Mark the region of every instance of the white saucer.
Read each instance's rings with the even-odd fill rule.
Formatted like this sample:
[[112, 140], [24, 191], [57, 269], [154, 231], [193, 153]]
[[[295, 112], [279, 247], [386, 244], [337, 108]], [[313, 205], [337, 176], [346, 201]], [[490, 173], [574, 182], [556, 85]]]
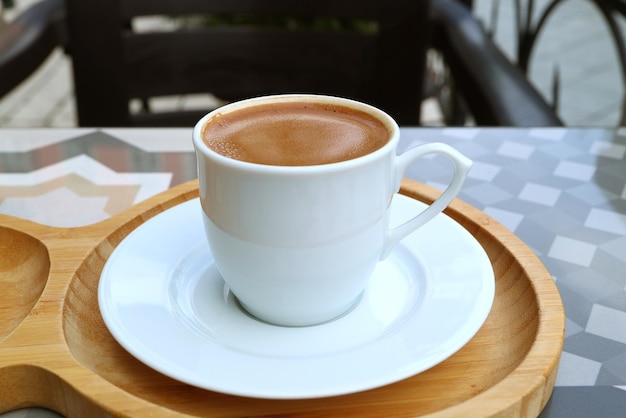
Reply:
[[[482, 247], [466, 230], [446, 215], [441, 215], [402, 241], [388, 259], [378, 264], [368, 287], [355, 307], [339, 319], [316, 326], [295, 328], [274, 326], [254, 319], [241, 309], [212, 264], [212, 257], [205, 238], [199, 201], [195, 199], [167, 210], [144, 223], [121, 242], [106, 263], [99, 284], [99, 305], [105, 323], [118, 342], [136, 358], [165, 375], [198, 387], [230, 394], [252, 397], [284, 399], [326, 397], [361, 391], [385, 385], [417, 374], [443, 361], [466, 344], [483, 324], [492, 306], [495, 288], [492, 266]], [[424, 204], [397, 194], [392, 203], [392, 225], [410, 217]]]

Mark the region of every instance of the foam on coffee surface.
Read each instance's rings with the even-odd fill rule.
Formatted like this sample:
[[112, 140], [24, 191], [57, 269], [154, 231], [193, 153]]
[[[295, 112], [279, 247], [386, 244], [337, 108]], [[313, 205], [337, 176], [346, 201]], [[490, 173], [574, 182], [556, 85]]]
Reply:
[[253, 163], [270, 165], [297, 166], [327, 164], [352, 159], [371, 153], [388, 142], [390, 134], [385, 124], [366, 112], [342, 106], [303, 102], [280, 102], [261, 104], [224, 114], [218, 114], [208, 121], [204, 127], [202, 136], [205, 143], [216, 152], [230, 158]]

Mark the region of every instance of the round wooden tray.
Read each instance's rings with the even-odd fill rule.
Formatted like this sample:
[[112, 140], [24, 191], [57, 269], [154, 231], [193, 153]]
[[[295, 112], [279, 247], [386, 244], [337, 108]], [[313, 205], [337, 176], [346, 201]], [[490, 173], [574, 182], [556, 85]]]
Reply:
[[[117, 244], [142, 222], [167, 209], [197, 196], [197, 182], [191, 181], [147, 200], [108, 220], [82, 228], [52, 228], [5, 215], [0, 216], [0, 380], [0, 412], [28, 406], [47, 407], [69, 417], [130, 416], [144, 417], [203, 416], [220, 417], [243, 416], [340, 416], [517, 417], [536, 417], [545, 405], [553, 388], [564, 337], [565, 315], [558, 291], [551, 277], [533, 252], [513, 234], [482, 212], [456, 199], [446, 211], [482, 244], [489, 256], [496, 274], [496, 298], [488, 319], [474, 338], [461, 350], [444, 362], [420, 374], [388, 386], [354, 394], [318, 399], [281, 401], [236, 397], [195, 388], [162, 375], [132, 357], [115, 341], [103, 323], [97, 304], [97, 286], [103, 265]], [[416, 182], [405, 180], [400, 193], [428, 203], [440, 192]]]

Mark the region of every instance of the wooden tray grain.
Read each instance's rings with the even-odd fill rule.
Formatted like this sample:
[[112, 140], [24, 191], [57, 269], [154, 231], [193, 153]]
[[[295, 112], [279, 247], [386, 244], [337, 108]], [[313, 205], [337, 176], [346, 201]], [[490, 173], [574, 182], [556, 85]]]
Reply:
[[[162, 375], [135, 359], [117, 344], [104, 325], [97, 305], [97, 286], [103, 265], [117, 244], [142, 222], [167, 209], [197, 196], [197, 182], [189, 182], [143, 202], [118, 215], [97, 224], [78, 228], [54, 228], [4, 215], [0, 221], [0, 412], [28, 406], [47, 407], [69, 417], [127, 416], [140, 417], [204, 416], [219, 417], [250, 416], [322, 416], [535, 417], [545, 405], [553, 389], [564, 336], [565, 317], [560, 296], [551, 277], [531, 250], [509, 231], [482, 212], [457, 199], [445, 212], [471, 232], [488, 252], [496, 274], [496, 296], [493, 308], [485, 324], [466, 346], [446, 361], [418, 375], [384, 387], [355, 394], [320, 399], [279, 401], [236, 397], [195, 388]], [[439, 193], [419, 183], [405, 180], [401, 193], [428, 203]]]

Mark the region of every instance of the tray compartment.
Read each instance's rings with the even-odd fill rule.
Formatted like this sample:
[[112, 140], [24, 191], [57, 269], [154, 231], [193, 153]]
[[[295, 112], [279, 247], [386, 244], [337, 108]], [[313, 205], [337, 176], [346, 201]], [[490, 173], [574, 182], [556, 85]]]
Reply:
[[50, 257], [46, 246], [36, 238], [24, 232], [11, 228], [0, 226], [0, 341], [7, 337], [28, 315], [40, 297], [46, 284], [50, 269]]

